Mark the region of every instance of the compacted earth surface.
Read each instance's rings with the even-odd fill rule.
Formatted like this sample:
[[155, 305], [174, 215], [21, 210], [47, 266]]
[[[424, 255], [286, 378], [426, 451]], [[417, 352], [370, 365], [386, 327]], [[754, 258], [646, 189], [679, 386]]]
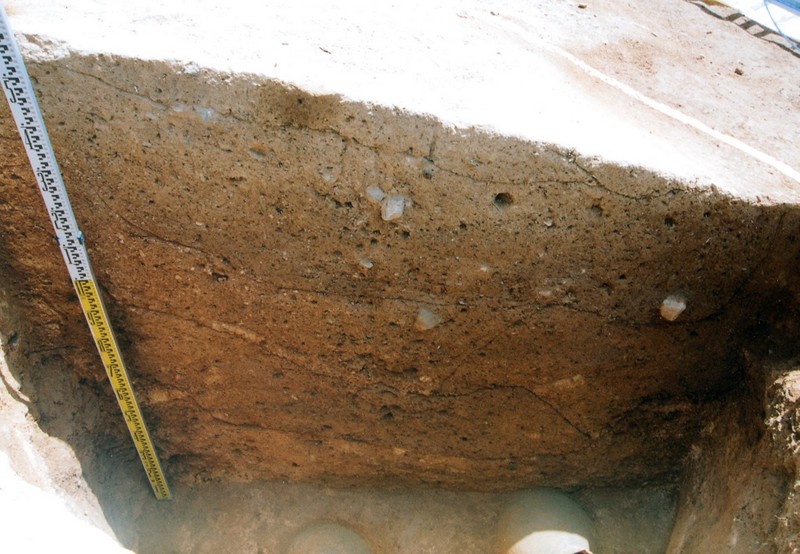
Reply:
[[348, 552], [510, 552], [504, 532], [520, 494], [565, 495], [589, 517], [593, 552], [791, 552], [800, 547], [796, 492], [800, 193], [800, 59], [775, 37], [757, 37], [724, 7], [673, 0], [638, 2], [429, 2], [243, 6], [168, 1], [131, 4], [15, 0], [3, 3], [21, 47], [122, 353], [175, 499], [154, 501], [83, 318], [10, 112], [0, 105], [0, 340], [4, 355], [0, 393], [0, 510], [16, 529], [1, 540], [33, 550], [70, 543], [99, 552], [298, 552], [335, 523], [352, 535]]

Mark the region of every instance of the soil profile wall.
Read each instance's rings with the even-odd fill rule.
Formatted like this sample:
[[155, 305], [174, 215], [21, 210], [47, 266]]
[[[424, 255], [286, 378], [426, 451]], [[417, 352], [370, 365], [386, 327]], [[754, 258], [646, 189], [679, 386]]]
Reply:
[[[169, 475], [175, 478], [252, 480], [261, 478], [366, 485], [432, 484], [474, 490], [504, 490], [529, 485], [575, 486], [672, 482], [697, 432], [742, 380], [741, 341], [765, 325], [751, 314], [783, 296], [797, 250], [798, 209], [785, 205], [760, 205], [636, 167], [604, 162], [565, 148], [447, 126], [430, 117], [305, 92], [275, 81], [118, 57], [76, 55], [29, 64], [62, 170], [146, 417]], [[82, 380], [106, 387], [18, 140], [5, 107], [0, 109], [2, 280], [32, 323], [25, 341], [33, 352], [67, 361]], [[662, 319], [658, 309], [669, 296], [683, 298], [687, 308], [673, 323]], [[111, 410], [110, 425], [124, 425]]]

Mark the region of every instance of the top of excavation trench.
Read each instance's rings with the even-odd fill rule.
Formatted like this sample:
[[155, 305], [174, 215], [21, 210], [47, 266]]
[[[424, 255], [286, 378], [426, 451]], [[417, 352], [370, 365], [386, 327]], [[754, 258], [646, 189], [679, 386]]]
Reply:
[[194, 72], [202, 69], [284, 81], [313, 93], [337, 94], [346, 99], [431, 115], [454, 129], [472, 128], [573, 149], [588, 160], [643, 167], [701, 189], [712, 188], [748, 201], [767, 205], [800, 202], [800, 81], [794, 79], [800, 60], [779, 46], [756, 38], [730, 22], [714, 19], [692, 4], [678, 0], [653, 0], [646, 9], [607, 0], [584, 3], [573, 1], [463, 0], [457, 3], [440, 0], [375, 1], [243, 2], [156, 0], [122, 3], [109, 0], [6, 0], [4, 4], [28, 60], [56, 59], [74, 52], [176, 62], [175, 71]]

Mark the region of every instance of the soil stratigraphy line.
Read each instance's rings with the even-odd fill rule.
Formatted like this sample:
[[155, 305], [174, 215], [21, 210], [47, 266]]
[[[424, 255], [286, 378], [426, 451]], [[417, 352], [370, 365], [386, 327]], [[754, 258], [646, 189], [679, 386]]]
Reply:
[[154, 314], [160, 316], [170, 318], [215, 332], [257, 344], [266, 355], [284, 362], [299, 370], [309, 373], [317, 377], [323, 377], [327, 379], [338, 378], [340, 377], [316, 370], [308, 363], [302, 363], [293, 359], [286, 353], [285, 349], [280, 347], [280, 353], [267, 347], [267, 338], [241, 326], [215, 321], [210, 322], [189, 318], [182, 317], [173, 313], [135, 304], [127, 304], [130, 309]]
[[143, 100], [165, 111], [169, 108], [163, 103], [140, 93], [128, 90], [112, 84], [93, 74], [85, 72], [66, 66], [60, 66], [65, 71], [91, 79], [124, 95]]
[[520, 390], [528, 394], [547, 407], [553, 413], [575, 431], [588, 440], [592, 440], [592, 436], [587, 432], [582, 429], [562, 412], [558, 407], [541, 395], [530, 388], [520, 385], [490, 385], [477, 388], [469, 392], [461, 393], [445, 393], [433, 391], [429, 394], [424, 395], [420, 393], [410, 392], [407, 394], [415, 396], [446, 398], [458, 398], [469, 397], [490, 392], [506, 390]]
[[144, 234], [144, 236], [140, 236], [130, 233], [133, 238], [144, 239], [149, 238], [175, 247], [200, 253], [210, 261], [215, 261], [219, 264], [230, 266], [233, 270], [237, 269], [233, 265], [227, 258], [211, 253], [200, 248], [183, 243], [182, 242], [159, 235], [131, 221], [110, 206], [102, 196], [97, 196], [109, 212], [120, 219], [128, 225]]
[[[443, 307], [456, 307], [461, 305], [458, 301], [450, 302], [438, 302], [431, 300], [416, 299], [396, 296], [373, 295], [361, 293], [350, 294], [341, 292], [293, 287], [277, 286], [276, 290], [280, 292], [299, 292], [326, 297], [331, 297], [344, 298], [356, 301], [367, 300], [378, 300], [404, 302], [411, 304], [422, 304]], [[261, 281], [254, 277], [251, 278], [256, 282], [263, 285]]]
[[545, 405], [554, 413], [558, 416], [572, 428], [585, 438], [591, 440], [591, 435], [582, 429], [562, 412], [558, 407], [541, 395], [532, 389], [519, 385], [504, 385], [506, 386], [496, 387], [496, 389], [519, 389], [529, 394], [535, 398], [541, 403]]

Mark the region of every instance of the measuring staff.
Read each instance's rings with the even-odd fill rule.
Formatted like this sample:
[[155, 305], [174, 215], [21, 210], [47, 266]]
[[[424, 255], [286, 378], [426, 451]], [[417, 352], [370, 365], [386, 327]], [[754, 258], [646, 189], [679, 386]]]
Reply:
[[0, 4], [0, 63], [2, 86], [56, 234], [59, 246], [99, 353], [130, 433], [155, 495], [159, 499], [171, 499], [171, 493], [139, 408], [124, 364], [93, 274], [82, 234], [78, 228], [32, 86], [17, 44], [11, 31], [5, 11]]

